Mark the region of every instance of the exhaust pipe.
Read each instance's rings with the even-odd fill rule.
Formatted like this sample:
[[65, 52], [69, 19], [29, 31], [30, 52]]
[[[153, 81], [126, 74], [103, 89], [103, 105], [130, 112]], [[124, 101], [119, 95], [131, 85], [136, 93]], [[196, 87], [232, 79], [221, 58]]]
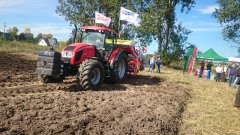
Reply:
[[72, 31], [74, 31], [73, 34], [73, 41], [71, 42], [75, 43], [76, 39], [77, 30], [77, 26], [78, 25], [74, 24], [75, 29]]

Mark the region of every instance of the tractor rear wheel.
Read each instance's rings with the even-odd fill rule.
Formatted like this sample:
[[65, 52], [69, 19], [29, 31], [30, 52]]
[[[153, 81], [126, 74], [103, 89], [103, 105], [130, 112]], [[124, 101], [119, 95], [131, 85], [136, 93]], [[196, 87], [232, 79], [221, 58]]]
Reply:
[[93, 59], [88, 59], [84, 61], [83, 61], [78, 70], [77, 79], [78, 86], [83, 90], [88, 90], [90, 89], [95, 90], [99, 88], [102, 85], [104, 76], [104, 69], [103, 65], [100, 61]]
[[121, 53], [117, 59], [115, 61], [113, 65], [113, 69], [111, 71], [111, 75], [110, 82], [113, 83], [119, 83], [124, 81], [127, 75], [128, 66], [127, 59], [127, 55], [125, 53]]

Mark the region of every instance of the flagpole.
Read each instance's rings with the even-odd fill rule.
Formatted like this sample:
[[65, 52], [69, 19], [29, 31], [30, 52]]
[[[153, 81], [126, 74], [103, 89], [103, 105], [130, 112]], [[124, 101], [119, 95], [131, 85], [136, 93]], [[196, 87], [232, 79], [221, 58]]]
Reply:
[[192, 64], [191, 74], [190, 75], [192, 76], [194, 66], [195, 62], [195, 60], [193, 60], [193, 66]]
[[119, 36], [118, 34], [120, 40], [121, 31], [120, 30], [121, 23], [120, 25], [120, 17], [119, 17], [118, 30]]
[[183, 70], [182, 75], [181, 81], [183, 81], [184, 76], [184, 72]]
[[118, 25], [118, 35], [119, 33], [118, 37], [120, 40], [121, 33], [120, 29], [121, 23], [120, 25], [121, 21], [120, 23], [121, 19], [121, 13], [122, 7], [120, 7], [120, 11]]

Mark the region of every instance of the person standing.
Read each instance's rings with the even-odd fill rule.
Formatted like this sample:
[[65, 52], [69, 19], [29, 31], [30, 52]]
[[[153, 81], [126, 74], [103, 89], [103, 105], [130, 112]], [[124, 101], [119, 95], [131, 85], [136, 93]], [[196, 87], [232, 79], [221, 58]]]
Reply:
[[231, 86], [232, 85], [235, 78], [235, 64], [233, 64], [229, 70], [229, 79], [228, 83], [229, 81], [229, 86]]
[[160, 73], [161, 61], [160, 57], [158, 57], [156, 62], [157, 66], [157, 73]]
[[216, 82], [219, 81], [220, 81], [221, 74], [222, 70], [222, 67], [220, 63], [216, 68]]
[[203, 59], [200, 65], [200, 72], [198, 77], [202, 77], [203, 72], [204, 70], [204, 68], [205, 64]]
[[155, 56], [153, 56], [150, 60], [150, 72], [153, 73], [155, 68]]
[[151, 66], [150, 61], [151, 63], [151, 57], [148, 61], [149, 69], [149, 73], [151, 70]]
[[222, 67], [221, 78], [221, 82], [225, 82], [226, 80], [226, 73], [228, 69], [227, 65], [223, 65]]
[[213, 63], [209, 62], [207, 64], [207, 72], [206, 79], [209, 80], [211, 76], [211, 70], [212, 64]]
[[239, 65], [237, 65], [235, 66], [234, 75], [234, 79], [232, 80], [234, 80], [231, 86], [236, 87], [240, 84], [239, 83], [240, 77], [239, 79], [240, 75], [240, 70]]

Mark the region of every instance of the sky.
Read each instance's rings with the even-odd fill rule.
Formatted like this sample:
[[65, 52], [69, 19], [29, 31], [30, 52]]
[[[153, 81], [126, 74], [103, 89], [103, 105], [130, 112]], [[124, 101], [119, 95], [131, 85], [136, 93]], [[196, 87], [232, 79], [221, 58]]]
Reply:
[[[70, 35], [73, 28], [63, 17], [56, 14], [55, 9], [58, 4], [58, 0], [0, 0], [0, 31], [4, 32], [4, 24], [6, 24], [6, 30], [15, 26], [19, 29], [19, 33], [24, 32], [24, 28], [30, 28], [35, 37], [39, 33], [51, 33], [59, 41], [63, 41], [68, 39]], [[237, 55], [237, 45], [231, 42], [224, 41], [221, 34], [222, 27], [212, 15], [213, 11], [219, 7], [215, 0], [196, 0], [196, 5], [191, 10], [188, 14], [180, 12], [180, 8], [177, 8], [176, 11], [177, 22], [181, 22], [183, 26], [192, 31], [193, 32], [189, 35], [188, 42], [194, 44], [198, 47], [199, 51], [204, 52], [211, 48], [212, 48], [220, 55], [226, 57], [232, 57]], [[157, 43], [154, 41], [148, 48], [148, 53], [152, 53], [157, 50]]]

